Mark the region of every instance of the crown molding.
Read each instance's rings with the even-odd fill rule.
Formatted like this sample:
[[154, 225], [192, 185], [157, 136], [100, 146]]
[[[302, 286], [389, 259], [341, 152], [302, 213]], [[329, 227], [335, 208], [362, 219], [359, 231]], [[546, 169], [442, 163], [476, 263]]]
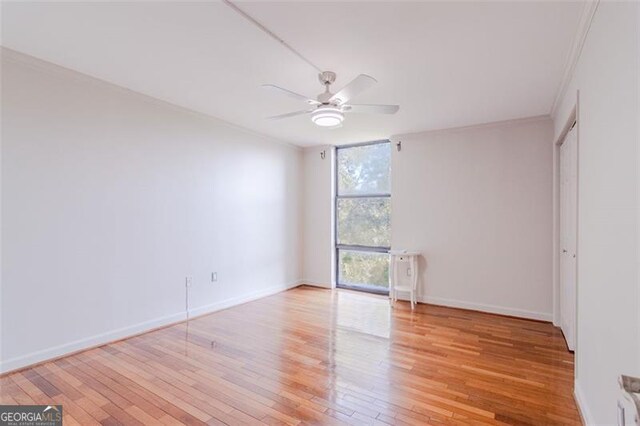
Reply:
[[319, 152], [323, 150], [336, 148], [335, 147], [335, 145], [329, 144], [320, 144], [318, 145], [304, 146], [300, 148], [305, 152]]
[[575, 71], [576, 66], [579, 59], [589, 30], [600, 1], [601, 0], [586, 0], [584, 3], [578, 27], [576, 31], [568, 58], [565, 67], [562, 79], [551, 107], [549, 115], [553, 117], [561, 101], [565, 95]]
[[417, 137], [425, 135], [445, 134], [463, 131], [482, 129], [512, 125], [533, 123], [541, 121], [549, 120], [552, 118], [548, 115], [540, 115], [536, 116], [526, 117], [483, 123], [482, 123], [465, 126], [428, 130], [421, 131], [402, 134], [395, 134], [388, 139], [393, 142], [403, 138]]
[[278, 139], [211, 115], [176, 104], [136, 91], [79, 71], [44, 60], [4, 46], [0, 45], [0, 56], [3, 60], [7, 60], [15, 63], [19, 63], [34, 69], [70, 78], [90, 84], [94, 84], [109, 88], [150, 103], [167, 107], [180, 112], [185, 113], [212, 121], [222, 125], [263, 140], [263, 141], [280, 145], [293, 149], [297, 151], [302, 151], [303, 147], [290, 142]]

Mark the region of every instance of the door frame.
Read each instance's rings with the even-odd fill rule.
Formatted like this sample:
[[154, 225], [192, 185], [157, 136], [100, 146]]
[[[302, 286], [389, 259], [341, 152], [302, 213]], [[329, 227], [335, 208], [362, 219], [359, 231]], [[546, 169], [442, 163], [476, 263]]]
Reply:
[[575, 342], [574, 353], [578, 352], [578, 325], [577, 320], [579, 307], [578, 303], [579, 285], [579, 275], [578, 271], [579, 257], [579, 179], [580, 171], [579, 163], [580, 141], [579, 98], [579, 92], [576, 92], [576, 101], [567, 118], [558, 136], [553, 143], [553, 236], [552, 265], [553, 275], [552, 279], [553, 285], [553, 324], [559, 328], [561, 325], [561, 296], [560, 261], [561, 252], [560, 233], [560, 148], [570, 130], [575, 126], [576, 136], [576, 193], [576, 247], [575, 280], [576, 284], [575, 293], [575, 323], [574, 338]]

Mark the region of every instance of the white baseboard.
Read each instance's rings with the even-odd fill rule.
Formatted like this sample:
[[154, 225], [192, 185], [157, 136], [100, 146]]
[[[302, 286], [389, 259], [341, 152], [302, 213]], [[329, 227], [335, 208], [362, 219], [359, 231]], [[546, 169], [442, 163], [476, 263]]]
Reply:
[[[423, 303], [465, 309], [474, 310], [484, 312], [511, 316], [521, 318], [552, 322], [553, 317], [552, 313], [545, 313], [505, 307], [493, 305], [475, 303], [444, 298], [428, 296], [419, 296], [418, 301]], [[302, 279], [299, 284], [331, 289], [331, 284], [315, 282], [311, 280]], [[398, 298], [402, 300], [408, 300], [408, 298], [402, 297]]]
[[184, 320], [186, 316], [185, 312], [180, 312], [155, 319], [92, 336], [31, 353], [0, 362], [0, 373], [3, 373], [19, 369], [45, 361], [57, 358], [114, 341], [139, 334], [149, 330], [157, 328]]
[[430, 296], [419, 296], [417, 301], [425, 303], [443, 306], [466, 309], [511, 316], [517, 317], [551, 322], [553, 318], [551, 313], [547, 313], [531, 311], [500, 306], [484, 304]]
[[282, 286], [274, 286], [269, 288], [244, 295], [228, 299], [218, 302], [194, 308], [189, 310], [189, 317], [191, 318], [211, 313], [231, 307], [246, 303], [282, 292], [299, 286], [303, 284], [303, 281], [295, 281], [297, 282]]
[[[187, 316], [185, 312], [180, 312], [151, 320], [74, 341], [6, 360], [0, 361], [0, 374], [20, 369], [68, 355], [119, 340], [141, 334], [162, 327], [186, 320]], [[303, 281], [297, 281], [288, 285], [276, 286], [241, 296], [228, 299], [217, 303], [195, 308], [189, 311], [189, 317], [202, 315], [248, 302], [284, 291], [301, 285]]]
[[574, 384], [574, 397], [577, 405], [584, 424], [587, 425], [593, 425], [597, 424], [593, 421], [593, 417], [590, 411], [580, 385], [577, 379]]
[[306, 280], [304, 279], [300, 281], [300, 285], [305, 285], [323, 288], [331, 289], [332, 287], [333, 286], [329, 283], [324, 283], [318, 282], [311, 280]]

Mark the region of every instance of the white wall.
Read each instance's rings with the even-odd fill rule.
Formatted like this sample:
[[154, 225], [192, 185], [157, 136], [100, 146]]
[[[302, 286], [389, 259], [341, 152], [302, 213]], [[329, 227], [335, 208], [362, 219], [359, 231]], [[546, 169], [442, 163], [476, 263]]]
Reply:
[[616, 424], [616, 401], [620, 394], [616, 378], [622, 373], [640, 376], [640, 287], [638, 279], [638, 214], [639, 110], [638, 103], [639, 91], [638, 87], [640, 51], [639, 38], [640, 7], [637, 2], [600, 2], [596, 11], [569, 86], [554, 115], [556, 139], [565, 124], [579, 92], [578, 123], [579, 200], [578, 205], [578, 285], [576, 371], [576, 392], [584, 416], [589, 424]]
[[[3, 49], [2, 62], [2, 342], [1, 367], [3, 371], [181, 319], [185, 317], [185, 276], [194, 277], [189, 300], [192, 316], [284, 289], [296, 284], [301, 277], [301, 250], [302, 150], [275, 142], [223, 123]], [[210, 283], [211, 271], [218, 271], [218, 283]]]
[[402, 151], [392, 150], [392, 248], [420, 250], [424, 256], [419, 293], [420, 299], [427, 302], [545, 320], [552, 320], [552, 150], [550, 143], [552, 136], [552, 121], [547, 118], [535, 118], [474, 127], [396, 136], [391, 141], [402, 141]]
[[[304, 149], [304, 201], [303, 205], [304, 219], [304, 242], [303, 281], [307, 284], [330, 288], [335, 283], [333, 263], [334, 254], [333, 227], [333, 180], [335, 161], [335, 151], [332, 147], [321, 146]], [[321, 152], [325, 152], [325, 159], [321, 158]]]

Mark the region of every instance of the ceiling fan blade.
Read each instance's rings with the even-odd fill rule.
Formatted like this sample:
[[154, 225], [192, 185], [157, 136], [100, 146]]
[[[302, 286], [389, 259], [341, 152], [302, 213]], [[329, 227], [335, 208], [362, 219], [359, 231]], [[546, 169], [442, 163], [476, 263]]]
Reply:
[[303, 110], [274, 116], [268, 117], [267, 116], [267, 120], [275, 120], [287, 118], [291, 117], [310, 113], [314, 111], [316, 109], [311, 109], [307, 110]]
[[294, 92], [284, 88], [271, 84], [265, 84], [261, 86], [263, 87], [275, 91], [297, 100], [303, 101], [307, 103], [313, 105], [317, 105], [321, 103], [305, 96]]
[[399, 105], [386, 105], [364, 104], [357, 104], [349, 105], [344, 105], [342, 109], [346, 112], [363, 113], [395, 114], [399, 109]]
[[365, 74], [361, 74], [358, 76], [330, 98], [328, 102], [334, 103], [341, 105], [345, 103], [352, 98], [372, 86], [378, 82], [374, 78]]

